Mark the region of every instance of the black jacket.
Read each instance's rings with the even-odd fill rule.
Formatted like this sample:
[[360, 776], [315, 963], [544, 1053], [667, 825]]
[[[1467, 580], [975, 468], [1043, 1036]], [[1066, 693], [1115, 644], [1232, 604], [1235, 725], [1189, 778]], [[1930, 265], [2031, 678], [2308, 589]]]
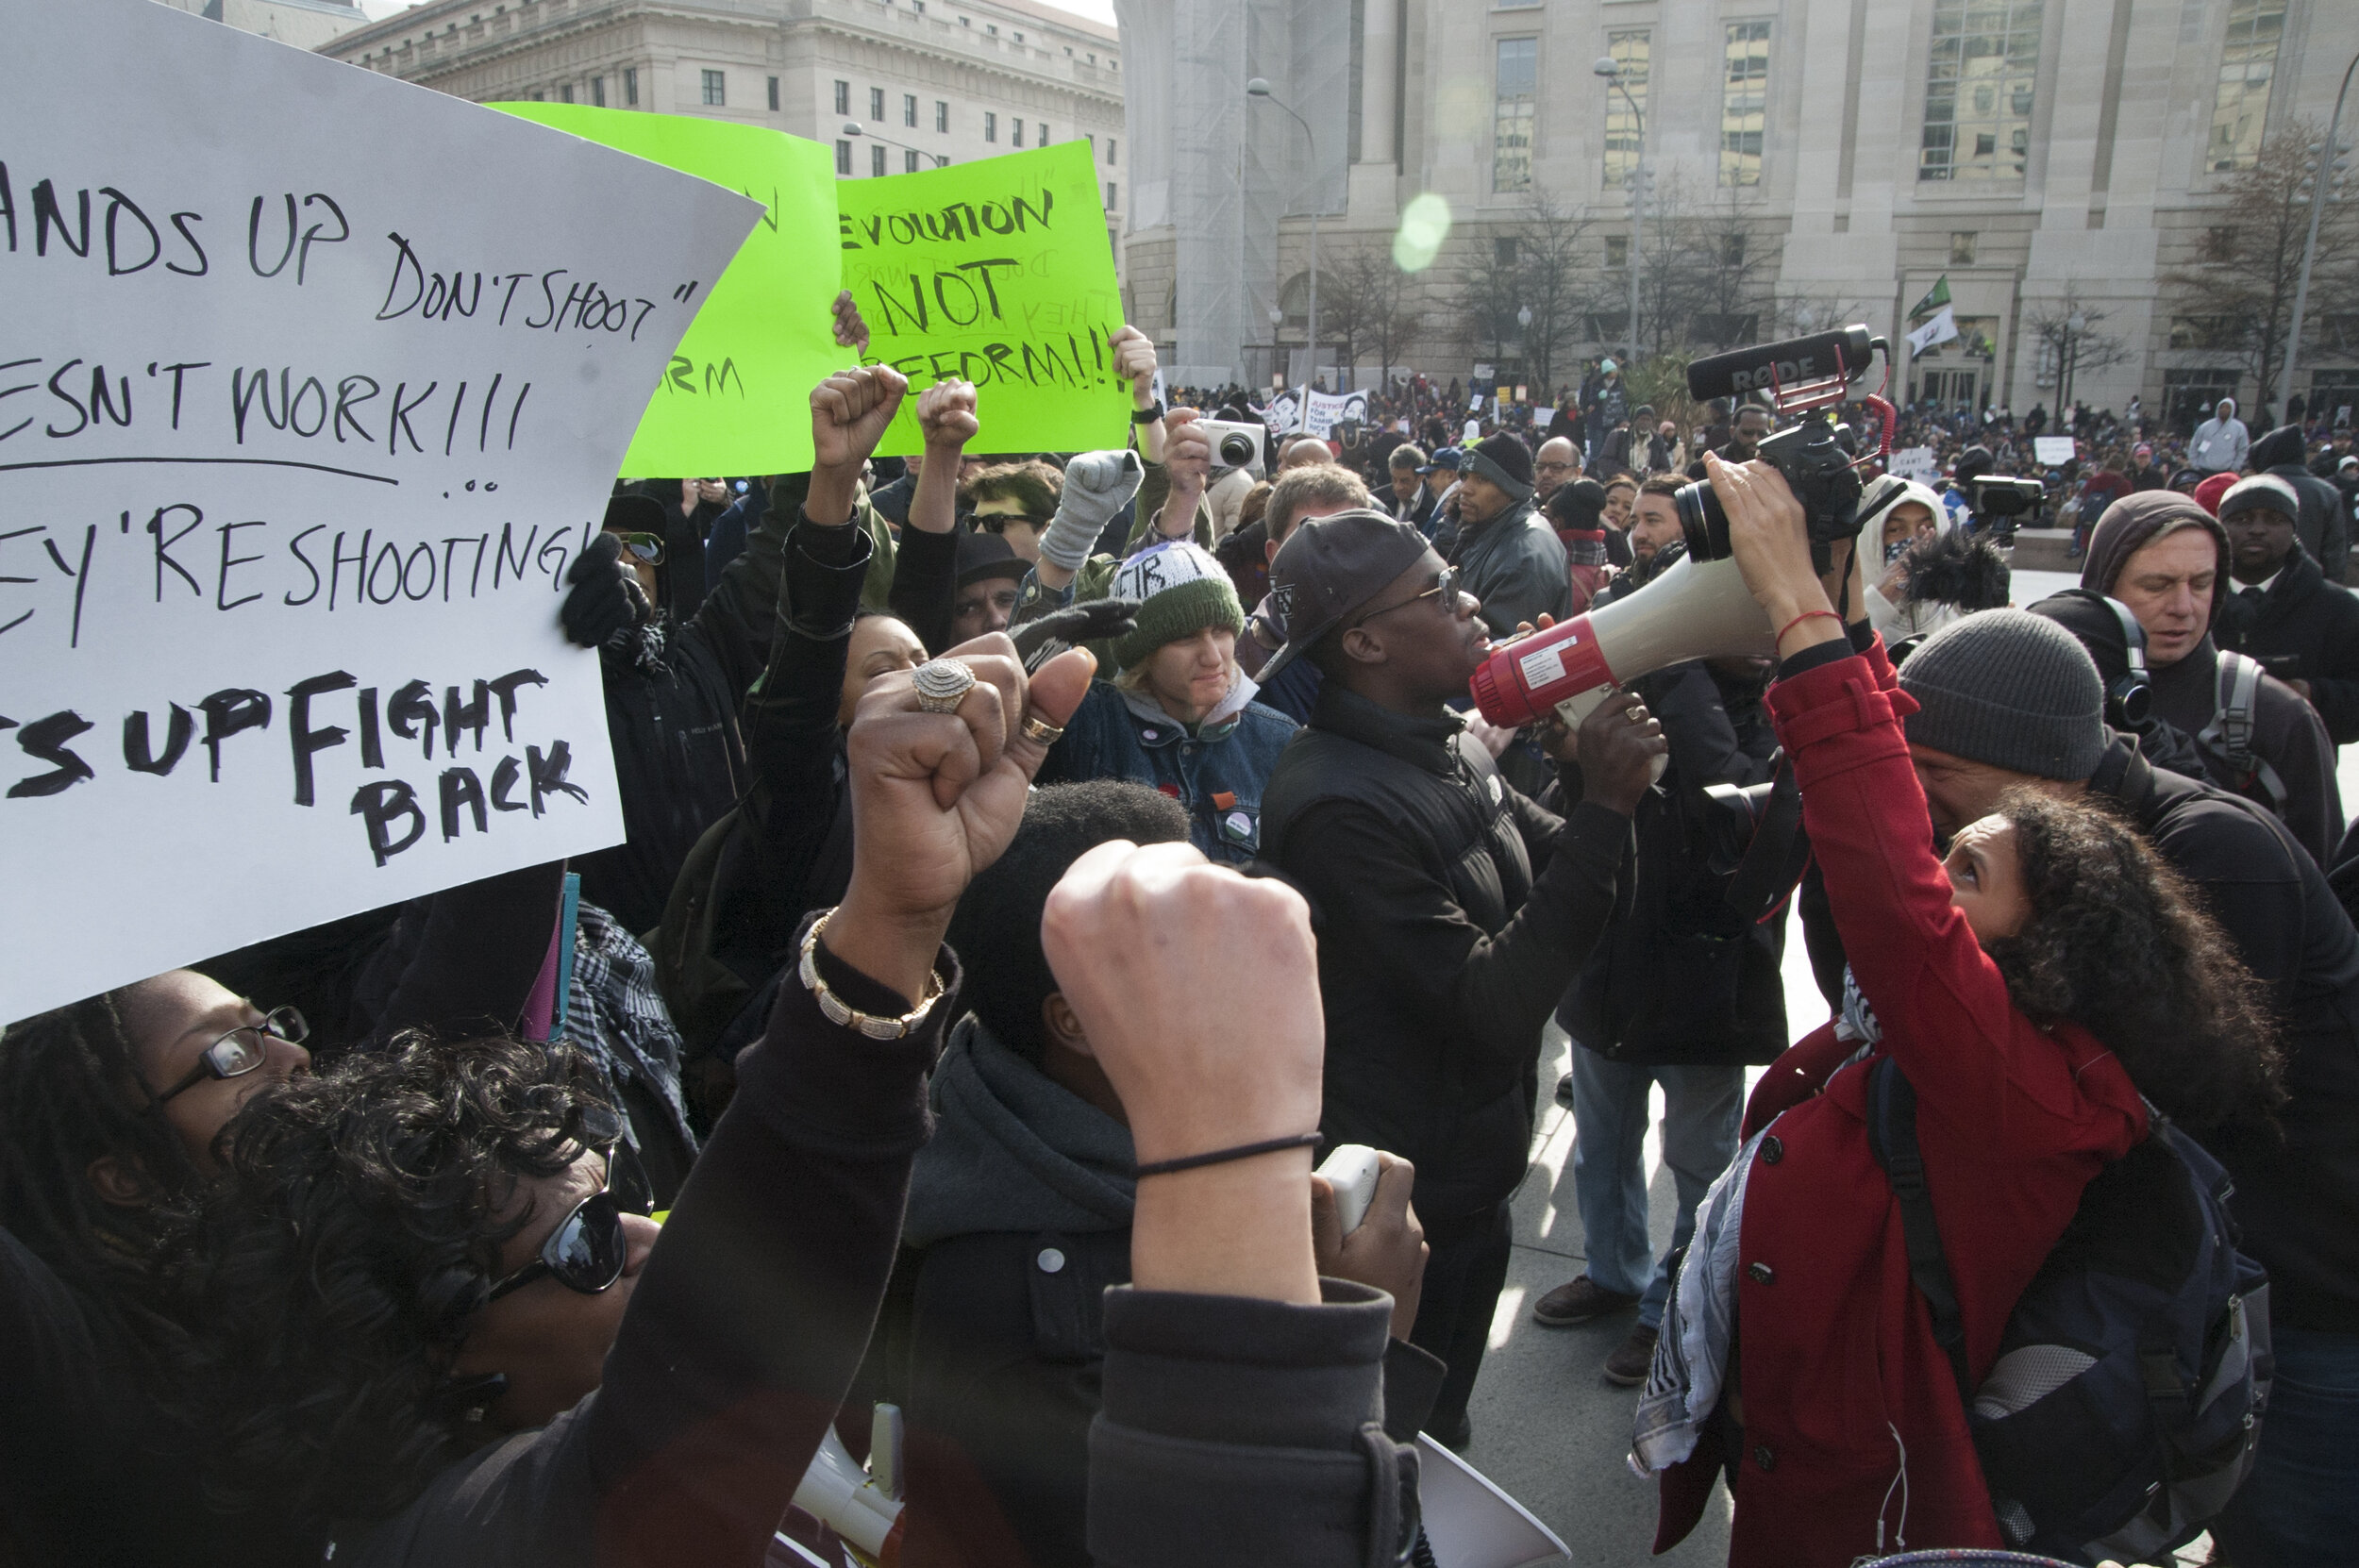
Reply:
[[736, 712], [770, 649], [783, 570], [783, 541], [794, 511], [772, 509], [693, 618], [669, 617], [615, 635], [600, 650], [608, 719], [627, 841], [575, 861], [583, 877], [582, 896], [608, 909], [632, 932], [647, 932], [661, 920], [679, 868], [701, 834], [733, 807], [748, 781]]
[[1386, 484], [1371, 492], [1371, 503], [1388, 515], [1398, 517], [1417, 526], [1421, 532], [1430, 534], [1439, 503], [1438, 494], [1431, 485], [1421, 485], [1417, 501], [1406, 514], [1400, 512], [1394, 485]]
[[2117, 802], [2167, 862], [2190, 882], [2266, 991], [2288, 1058], [2284, 1144], [2222, 1137], [2213, 1146], [2235, 1182], [2232, 1209], [2244, 1230], [2243, 1246], [2268, 1269], [2273, 1284], [2271, 1310], [2279, 1321], [2321, 1330], [2359, 1333], [2359, 936], [2319, 868], [2272, 816], [2256, 805], [2145, 763], [2127, 737], [2116, 737], [2089, 782], [2091, 792]]
[[1614, 1060], [1632, 1063], [1698, 1065], [1766, 1064], [1788, 1044], [1782, 968], [1784, 924], [1739, 912], [1726, 899], [1730, 877], [1711, 872], [1705, 785], [1765, 783], [1774, 776], [1775, 736], [1762, 709], [1759, 691], [1696, 661], [1664, 670], [1635, 684], [1671, 742], [1669, 763], [1660, 783], [1643, 797], [1635, 815], [1636, 874], [1624, 876], [1614, 919], [1558, 1009], [1557, 1020], [1581, 1044]]
[[2282, 479], [2294, 489], [2300, 504], [2297, 531], [2302, 548], [2316, 559], [2330, 581], [2341, 583], [2350, 548], [2351, 521], [2341, 492], [2333, 482], [2317, 477], [2299, 460], [2254, 469]]
[[[882, 1399], [898, 1405], [907, 1419], [909, 1510], [901, 1561], [909, 1568], [1088, 1568], [1085, 1525], [1091, 1425], [1100, 1410], [1109, 1287], [1129, 1285], [1134, 1154], [1127, 1127], [1052, 1081], [969, 1016], [961, 1023], [936, 1069], [929, 1095], [937, 1130], [912, 1168], [903, 1251], [854, 1404]], [[1387, 1351], [1385, 1426], [1400, 1442], [1412, 1441], [1443, 1375], [1439, 1361], [1397, 1341]]]
[[[2296, 839], [2320, 865], [2328, 863], [2345, 827], [2335, 771], [2335, 750], [2316, 710], [2283, 682], [2264, 676], [2255, 696], [2251, 752], [2273, 768], [2286, 793], [2281, 814]], [[2219, 706], [2218, 659], [2215, 641], [2207, 635], [2184, 659], [2152, 672], [2153, 715], [2196, 738], [2210, 724]], [[2261, 783], [2232, 766], [2216, 747], [2201, 745], [2210, 781], [2225, 790], [2267, 804]]]
[[2271, 669], [2280, 678], [2303, 680], [2332, 740], [2338, 745], [2359, 740], [2359, 597], [2337, 583], [2329, 582], [2310, 556], [2297, 544], [2266, 592], [2258, 595], [2230, 580], [2220, 586], [2228, 600], [2215, 634], [2224, 645], [2267, 662], [2290, 659]]
[[1263, 855], [1310, 895], [1319, 914], [1319, 972], [1328, 1037], [1323, 1128], [1330, 1143], [1363, 1143], [1410, 1158], [1418, 1169], [1418, 1210], [1430, 1221], [1481, 1213], [1505, 1198], [1523, 1177], [1539, 1029], [1605, 928], [1631, 839], [1628, 818], [1590, 802], [1560, 820], [1504, 783], [1488, 753], [1464, 734], [1462, 720], [1405, 718], [1331, 682], [1323, 687], [1311, 721], [1288, 744], [1263, 794]]

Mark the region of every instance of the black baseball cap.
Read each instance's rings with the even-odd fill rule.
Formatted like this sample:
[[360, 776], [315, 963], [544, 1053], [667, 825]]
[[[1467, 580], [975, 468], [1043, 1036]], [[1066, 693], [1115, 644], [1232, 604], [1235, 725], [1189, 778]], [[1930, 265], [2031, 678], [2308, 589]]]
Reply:
[[1286, 642], [1264, 664], [1257, 678], [1263, 686], [1319, 639], [1370, 602], [1424, 557], [1430, 544], [1414, 525], [1370, 509], [1355, 509], [1297, 523], [1270, 566], [1268, 611], [1286, 633]]

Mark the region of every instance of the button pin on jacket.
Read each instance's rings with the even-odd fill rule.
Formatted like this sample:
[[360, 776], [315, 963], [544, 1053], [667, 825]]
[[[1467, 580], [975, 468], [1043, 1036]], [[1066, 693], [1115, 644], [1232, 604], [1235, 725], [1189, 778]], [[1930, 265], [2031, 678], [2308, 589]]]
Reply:
[[1066, 1266], [1066, 1257], [1061, 1250], [1053, 1246], [1042, 1249], [1036, 1259], [1036, 1264], [1043, 1273], [1052, 1275], [1059, 1273]]

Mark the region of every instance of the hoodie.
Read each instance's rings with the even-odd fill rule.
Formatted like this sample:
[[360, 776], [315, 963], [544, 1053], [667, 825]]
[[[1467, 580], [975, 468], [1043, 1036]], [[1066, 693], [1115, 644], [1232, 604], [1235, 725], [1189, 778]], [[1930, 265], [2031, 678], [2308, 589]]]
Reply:
[[1911, 504], [1925, 507], [1936, 525], [1937, 537], [1953, 529], [1955, 521], [1938, 494], [1920, 482], [1886, 475], [1868, 486], [1858, 508], [1864, 519], [1856, 540], [1866, 587], [1865, 608], [1875, 629], [1890, 641], [1932, 630], [1959, 613], [1949, 606], [1915, 602], [1923, 596], [1903, 591], [1897, 603], [1877, 587], [1890, 566], [1882, 545], [1882, 529], [1896, 508]]
[[2238, 470], [2244, 466], [2250, 443], [2249, 428], [2236, 417], [2236, 406], [2234, 399], [2222, 399], [2217, 407], [2224, 407], [2228, 412], [2203, 421], [2196, 427], [2188, 452], [2190, 465], [2206, 473]]
[[2265, 788], [2200, 738], [2218, 709], [2218, 634], [2226, 600], [2232, 590], [2229, 545], [2223, 526], [2192, 500], [2169, 492], [2135, 492], [2108, 508], [2091, 537], [2080, 586], [2109, 597], [2131, 557], [2175, 523], [2201, 526], [2213, 539], [2218, 562], [2206, 635], [2184, 659], [2150, 671], [2155, 716], [2198, 739], [2212, 784], [2276, 809], [2294, 836], [2323, 865], [2343, 835], [2343, 816], [2334, 772], [2334, 749], [2315, 709], [2298, 693], [2274, 677], [2263, 676], [2256, 698], [2251, 751], [2276, 773], [2286, 796], [2281, 805], [2270, 800]]

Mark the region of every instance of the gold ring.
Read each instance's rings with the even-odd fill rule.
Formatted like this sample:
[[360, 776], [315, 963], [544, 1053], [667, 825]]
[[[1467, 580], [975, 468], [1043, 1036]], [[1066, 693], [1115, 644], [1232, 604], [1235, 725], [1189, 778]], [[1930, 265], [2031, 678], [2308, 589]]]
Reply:
[[978, 678], [966, 664], [957, 660], [937, 659], [921, 665], [913, 672], [912, 681], [920, 708], [924, 711], [948, 714], [956, 711], [966, 693], [978, 684]]
[[1021, 726], [1023, 735], [1026, 739], [1046, 745], [1054, 744], [1065, 732], [1063, 727], [1049, 723], [1036, 716], [1028, 716]]

